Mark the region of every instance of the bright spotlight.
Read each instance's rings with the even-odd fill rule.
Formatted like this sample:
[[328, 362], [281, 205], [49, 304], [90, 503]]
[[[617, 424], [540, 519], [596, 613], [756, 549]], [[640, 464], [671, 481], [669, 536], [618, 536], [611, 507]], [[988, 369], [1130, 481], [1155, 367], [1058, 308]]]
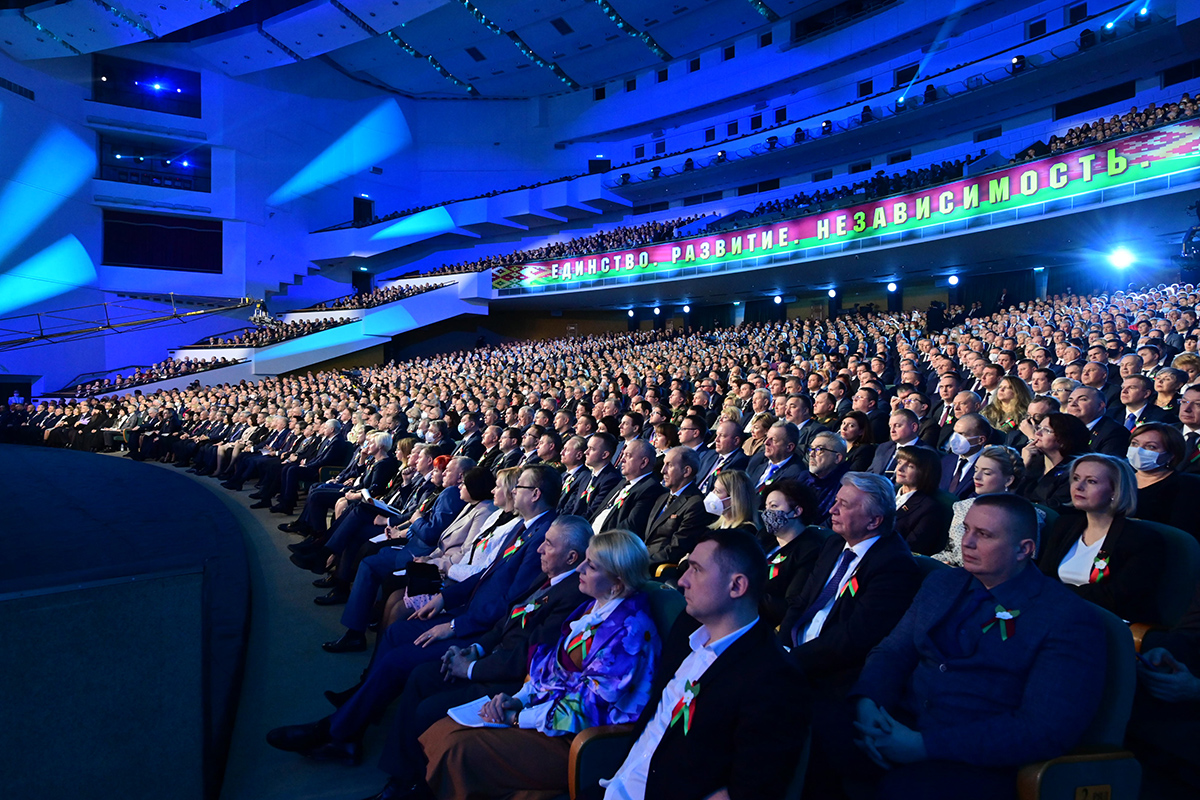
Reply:
[[682, 309], [685, 314], [689, 314], [691, 310], [690, 305], [685, 304]]
[[162, 88], [161, 84], [157, 83], [155, 83], [152, 88], [157, 91], [162, 89], [160, 88]]
[[1114, 22], [1109, 21], [1111, 22], [1106, 23], [1105, 26], [1104, 26], [1106, 30], [1112, 30], [1114, 27]]
[[1146, 7], [1142, 7], [1139, 11], [1139, 16], [1144, 16], [1148, 14], [1148, 8]]
[[369, 195], [365, 193], [362, 193], [361, 196], [363, 198], [368, 198], [369, 200]]
[[653, 312], [655, 316], [657, 316], [661, 314], [660, 308], [656, 306], [656, 307], [653, 308]]
[[115, 159], [119, 160], [123, 157], [119, 154], [115, 154]]
[[631, 309], [627, 311], [627, 316], [631, 318], [634, 317], [634, 311]]
[[897, 284], [893, 282], [889, 282], [886, 288], [889, 293], [893, 293], [898, 290]]
[[782, 303], [782, 297], [778, 295], [777, 295], [775, 296], [774, 297], [774, 303], [778, 305]]
[[186, 160], [185, 160], [182, 162], [182, 166], [187, 167], [189, 166], [189, 162]]
[[959, 277], [956, 275], [951, 275], [948, 280], [949, 285], [953, 286], [957, 286], [959, 283]]
[[836, 289], [829, 289], [827, 294], [830, 298], [834, 298], [838, 295]]
[[740, 301], [734, 301], [732, 305], [736, 307], [736, 306], [740, 306]]
[[1128, 250], [1122, 247], [1115, 250], [1108, 256], [1109, 263], [1114, 267], [1118, 269], [1125, 269], [1132, 265], [1136, 261], [1136, 257]]

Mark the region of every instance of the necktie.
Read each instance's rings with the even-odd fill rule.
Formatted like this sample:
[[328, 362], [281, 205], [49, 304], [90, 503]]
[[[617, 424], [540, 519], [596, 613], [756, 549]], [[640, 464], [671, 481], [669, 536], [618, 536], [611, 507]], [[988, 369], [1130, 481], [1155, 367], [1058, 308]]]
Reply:
[[1187, 446], [1187, 453], [1189, 457], [1197, 452], [1198, 446], [1200, 446], [1200, 434], [1193, 432], [1186, 435], [1185, 439]]
[[953, 478], [949, 487], [950, 493], [956, 493], [958, 489], [959, 484], [963, 477], [968, 460], [967, 456], [959, 456], [958, 463]]
[[703, 483], [702, 489], [705, 493], [712, 491], [716, 477], [723, 468], [728, 456], [721, 456], [717, 461]]
[[800, 645], [805, 630], [815, 617], [833, 598], [850, 565], [858, 555], [852, 549], [846, 549], [842, 554], [836, 569], [817, 597], [801, 616], [792, 630], [793, 645]]
[[1136, 425], [1136, 416], [1131, 413], [1127, 415], [1125, 422], [1125, 428], [1130, 431], [1132, 431]]
[[950, 407], [946, 406], [944, 409], [940, 419], [939, 426], [945, 426], [949, 418], [951, 411]]
[[769, 482], [779, 468], [779, 465], [772, 463], [764, 472], [756, 486], [756, 488], [760, 488]]

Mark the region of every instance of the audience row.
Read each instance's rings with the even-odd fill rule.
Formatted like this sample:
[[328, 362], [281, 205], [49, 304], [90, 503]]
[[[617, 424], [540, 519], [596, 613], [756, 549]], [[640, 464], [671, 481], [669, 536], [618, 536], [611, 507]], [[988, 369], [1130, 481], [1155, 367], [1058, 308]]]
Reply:
[[286, 322], [275, 320], [258, 324], [252, 328], [246, 328], [242, 333], [232, 336], [212, 336], [198, 342], [190, 347], [263, 347], [351, 323], [360, 321], [360, 318], [329, 317], [321, 319], [299, 319]]
[[91, 397], [125, 391], [135, 387], [158, 381], [187, 375], [241, 363], [242, 360], [226, 358], [194, 359], [187, 357], [178, 360], [173, 357], [169, 357], [163, 361], [145, 368], [138, 367], [128, 376], [120, 375], [95, 381], [81, 383], [64, 391], [73, 391], [77, 398]]
[[1018, 766], [1068, 753], [1083, 739], [1106, 694], [1106, 631], [1119, 621], [1176, 628], [1169, 634], [1140, 633], [1142, 687], [1125, 739], [1161, 796], [1195, 793], [1196, 761], [1163, 740], [1195, 738], [1197, 682], [1196, 612], [1181, 614], [1197, 588], [1194, 574], [1167, 593], [1168, 564], [1194, 545], [1200, 524], [1188, 501], [1200, 487], [1200, 384], [1195, 289], [1191, 285], [1000, 304], [997, 313], [951, 307], [935, 333], [922, 312], [782, 322], [707, 331], [645, 331], [510, 345], [385, 366], [84, 402], [68, 426], [47, 406], [7, 409], [0, 424], [4, 437], [89, 448], [126, 440], [130, 457], [164, 461], [220, 478], [232, 492], [254, 482], [256, 507], [295, 517], [279, 527], [304, 538], [291, 546], [296, 567], [316, 572], [317, 606], [343, 606], [344, 635], [323, 645], [337, 654], [375, 649], [359, 685], [325, 694], [337, 710], [319, 721], [271, 730], [270, 744], [317, 759], [359, 763], [364, 730], [397, 705], [380, 764], [390, 777], [383, 797], [475, 797], [565, 791], [571, 738], [599, 724], [633, 723], [630, 755], [594, 793], [610, 798], [711, 795], [782, 796], [812, 722], [807, 791], [823, 798], [865, 786], [879, 796], [1012, 796]]
[[380, 286], [368, 292], [361, 292], [317, 304], [300, 311], [344, 310], [349, 309], [366, 309], [409, 298], [450, 285], [451, 281], [419, 285], [402, 285]]

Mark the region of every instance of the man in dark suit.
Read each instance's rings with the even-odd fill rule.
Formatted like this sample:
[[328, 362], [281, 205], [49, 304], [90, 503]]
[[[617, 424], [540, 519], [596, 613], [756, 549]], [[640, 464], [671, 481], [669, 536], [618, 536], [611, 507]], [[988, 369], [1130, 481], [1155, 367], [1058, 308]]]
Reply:
[[558, 514], [574, 514], [590, 482], [592, 474], [585, 464], [586, 456], [586, 442], [583, 437], [571, 436], [563, 445], [560, 456], [563, 467], [563, 489], [558, 505]]
[[543, 581], [538, 551], [555, 516], [562, 483], [556, 470], [542, 464], [523, 469], [514, 492], [514, 504], [522, 519], [508, 534], [497, 557], [486, 569], [461, 582], [451, 582], [410, 619], [395, 622], [381, 635], [374, 658], [363, 682], [332, 716], [314, 723], [273, 729], [266, 738], [272, 746], [322, 759], [358, 763], [361, 758], [361, 737], [367, 726], [378, 718], [403, 689], [411, 670], [420, 664], [439, 661], [451, 646], [466, 647], [490, 628], [520, 599], [527, 596]]
[[466, 646], [450, 646], [439, 662], [426, 662], [414, 668], [397, 703], [397, 710], [378, 766], [391, 776], [382, 796], [408, 797], [423, 784], [425, 759], [418, 736], [446, 714], [448, 709], [483, 696], [516, 693], [526, 676], [529, 648], [541, 644], [554, 644], [560, 636], [563, 622], [586, 598], [578, 589], [577, 566], [583, 561], [592, 530], [586, 519], [576, 516], [559, 516], [548, 529], [538, 554], [545, 582], [511, 607], [491, 629]]
[[712, 448], [718, 456], [707, 472], [702, 474], [698, 482], [701, 492], [706, 494], [712, 490], [717, 475], [726, 470], [745, 470], [750, 461], [741, 448], [742, 439], [741, 426], [735, 422], [727, 420], [717, 424]]
[[313, 456], [284, 467], [280, 476], [279, 501], [269, 509], [275, 513], [291, 515], [298, 498], [300, 481], [313, 481], [318, 478], [322, 467], [329, 466], [343, 466], [348, 455], [348, 442], [341, 436], [339, 423], [334, 420], [327, 420], [322, 426], [322, 440]]
[[920, 572], [905, 541], [894, 531], [895, 491], [891, 482], [879, 475], [851, 472], [842, 477], [842, 486], [831, 510], [831, 527], [837, 535], [829, 537], [806, 584], [793, 601], [779, 631], [784, 643], [792, 646], [791, 656], [813, 684], [829, 697], [843, 696], [853, 683], [869, 651], [889, 633], [904, 612], [920, 585]]
[[463, 438], [452, 452], [453, 456], [465, 456], [478, 463], [485, 451], [485, 446], [482, 440], [481, 428], [482, 422], [482, 416], [475, 412], [465, 412], [462, 417], [459, 424], [459, 431]]
[[[932, 573], [894, 631], [872, 652], [853, 691], [861, 748], [880, 770], [858, 758], [852, 773], [860, 780], [872, 773], [883, 778], [878, 797], [959, 798], [967, 785], [973, 798], [1012, 798], [1017, 770], [1023, 764], [1062, 756], [1076, 746], [1100, 705], [1104, 683], [1105, 633], [1095, 611], [1061, 584], [1032, 566], [1037, 537], [1037, 521], [1033, 505], [1015, 495], [991, 495], [979, 498], [967, 514], [962, 545], [965, 568]], [[814, 748], [820, 762], [856, 756], [856, 747], [823, 741]]]
[[1184, 391], [1179, 402], [1179, 423], [1176, 427], [1180, 430], [1184, 437], [1186, 447], [1184, 460], [1175, 468], [1179, 471], [1194, 474], [1200, 474], [1200, 386], [1193, 386]]
[[680, 583], [687, 605], [667, 637], [648, 703], [635, 727], [637, 737], [627, 757], [612, 779], [602, 782], [607, 800], [701, 800], [713, 797], [782, 798], [794, 772], [808, 730], [809, 706], [802, 676], [789, 667], [767, 624], [758, 617], [758, 606], [767, 582], [765, 559], [753, 537], [736, 530], [710, 531], [695, 547]]
[[517, 466], [522, 457], [521, 443], [522, 435], [520, 429], [515, 427], [509, 427], [504, 429], [500, 437], [499, 444], [501, 455], [497, 460], [495, 470]]
[[901, 408], [896, 410], [889, 416], [888, 425], [890, 440], [879, 445], [868, 471], [878, 475], [891, 476], [895, 469], [896, 453], [900, 446], [912, 446], [928, 448], [929, 446], [918, 438], [919, 422], [916, 415], [907, 409]]
[[612, 453], [616, 446], [616, 438], [607, 433], [595, 433], [589, 437], [585, 455], [585, 466], [592, 475], [573, 509], [569, 509], [564, 513], [574, 513], [594, 520], [617, 485], [623, 481], [620, 470], [611, 463]]
[[1153, 380], [1143, 375], [1130, 375], [1123, 379], [1120, 394], [1121, 404], [1113, 408], [1110, 414], [1129, 431], [1146, 422], [1171, 422], [1170, 414], [1154, 404], [1156, 396]]
[[689, 414], [679, 423], [678, 432], [680, 444], [692, 450], [696, 455], [698, 459], [697, 477], [706, 473], [717, 459], [717, 453], [706, 444], [708, 432], [708, 426], [705, 419], [695, 414]]
[[479, 466], [490, 470], [494, 473], [498, 471], [503, 454], [498, 444], [503, 431], [499, 426], [492, 425], [487, 427], [482, 434], [481, 442], [484, 447], [484, 452], [479, 461]]
[[614, 529], [626, 529], [643, 536], [650, 518], [651, 510], [657, 501], [667, 490], [654, 479], [655, 452], [651, 443], [639, 439], [627, 444], [621, 459], [621, 473], [624, 480], [614, 488], [604, 501], [601, 509], [591, 521], [596, 532]]
[[750, 460], [747, 469], [748, 476], [752, 484], [764, 499], [770, 485], [779, 480], [800, 478], [805, 469], [804, 457], [796, 451], [799, 441], [799, 432], [794, 424], [781, 420], [773, 424], [768, 431], [762, 451]]
[[699, 465], [699, 459], [696, 452], [685, 446], [670, 449], [664, 457], [663, 481], [667, 490], [652, 507], [644, 538], [650, 555], [651, 573], [661, 564], [678, 564], [682, 558], [690, 552], [695, 543], [706, 531], [715, 518], [704, 508], [704, 496], [696, 485], [695, 478]]
[[1090, 444], [1092, 451], [1121, 458], [1126, 455], [1130, 437], [1129, 430], [1105, 414], [1106, 406], [1103, 393], [1092, 387], [1080, 386], [1073, 390], [1069, 398], [1065, 411], [1083, 421], [1090, 431]]
[[942, 456], [942, 476], [939, 488], [952, 494], [958, 499], [966, 499], [975, 495], [973, 479], [975, 462], [980, 452], [989, 442], [993, 428], [983, 415], [971, 414], [955, 421], [953, 426], [954, 430], [948, 443], [950, 452]]

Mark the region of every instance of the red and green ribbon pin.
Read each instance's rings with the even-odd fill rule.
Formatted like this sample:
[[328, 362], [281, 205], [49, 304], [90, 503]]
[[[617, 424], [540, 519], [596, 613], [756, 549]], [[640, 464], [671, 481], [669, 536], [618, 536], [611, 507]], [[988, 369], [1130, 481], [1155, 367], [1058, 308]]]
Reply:
[[682, 718], [685, 737], [690, 730], [690, 723], [694, 714], [694, 706], [695, 698], [699, 691], [698, 682], [688, 681], [685, 685], [683, 694], [673, 709], [671, 719], [668, 727], [672, 727]]
[[534, 602], [521, 606], [515, 606], [511, 611], [510, 619], [520, 619], [522, 629], [526, 624], [527, 615], [535, 610], [543, 604], [548, 599], [544, 596]]
[[502, 554], [502, 558], [507, 558], [523, 545], [525, 540], [523, 536], [513, 542]]
[[769, 574], [768, 579], [773, 579], [777, 577], [780, 571], [779, 564], [786, 560], [788, 556], [781, 554], [774, 557], [770, 562]]
[[577, 634], [568, 642], [567, 651], [569, 653], [575, 649], [580, 647], [580, 659], [581, 663], [587, 659], [593, 640], [594, 629], [590, 627], [581, 631]]
[[852, 576], [850, 580], [843, 589], [840, 596], [849, 593], [851, 597], [854, 597], [859, 589], [859, 583], [856, 576]]
[[982, 626], [982, 630], [985, 634], [994, 626], [998, 626], [1002, 641], [1006, 641], [1015, 632], [1015, 619], [1021, 612], [1017, 610], [1007, 610], [1002, 606], [998, 604], [995, 609], [995, 614], [993, 618]]
[[1089, 575], [1089, 584], [1095, 584], [1109, 577], [1110, 573], [1109, 563], [1109, 559], [1106, 553], [1102, 551], [1098, 554], [1093, 563], [1091, 571]]

